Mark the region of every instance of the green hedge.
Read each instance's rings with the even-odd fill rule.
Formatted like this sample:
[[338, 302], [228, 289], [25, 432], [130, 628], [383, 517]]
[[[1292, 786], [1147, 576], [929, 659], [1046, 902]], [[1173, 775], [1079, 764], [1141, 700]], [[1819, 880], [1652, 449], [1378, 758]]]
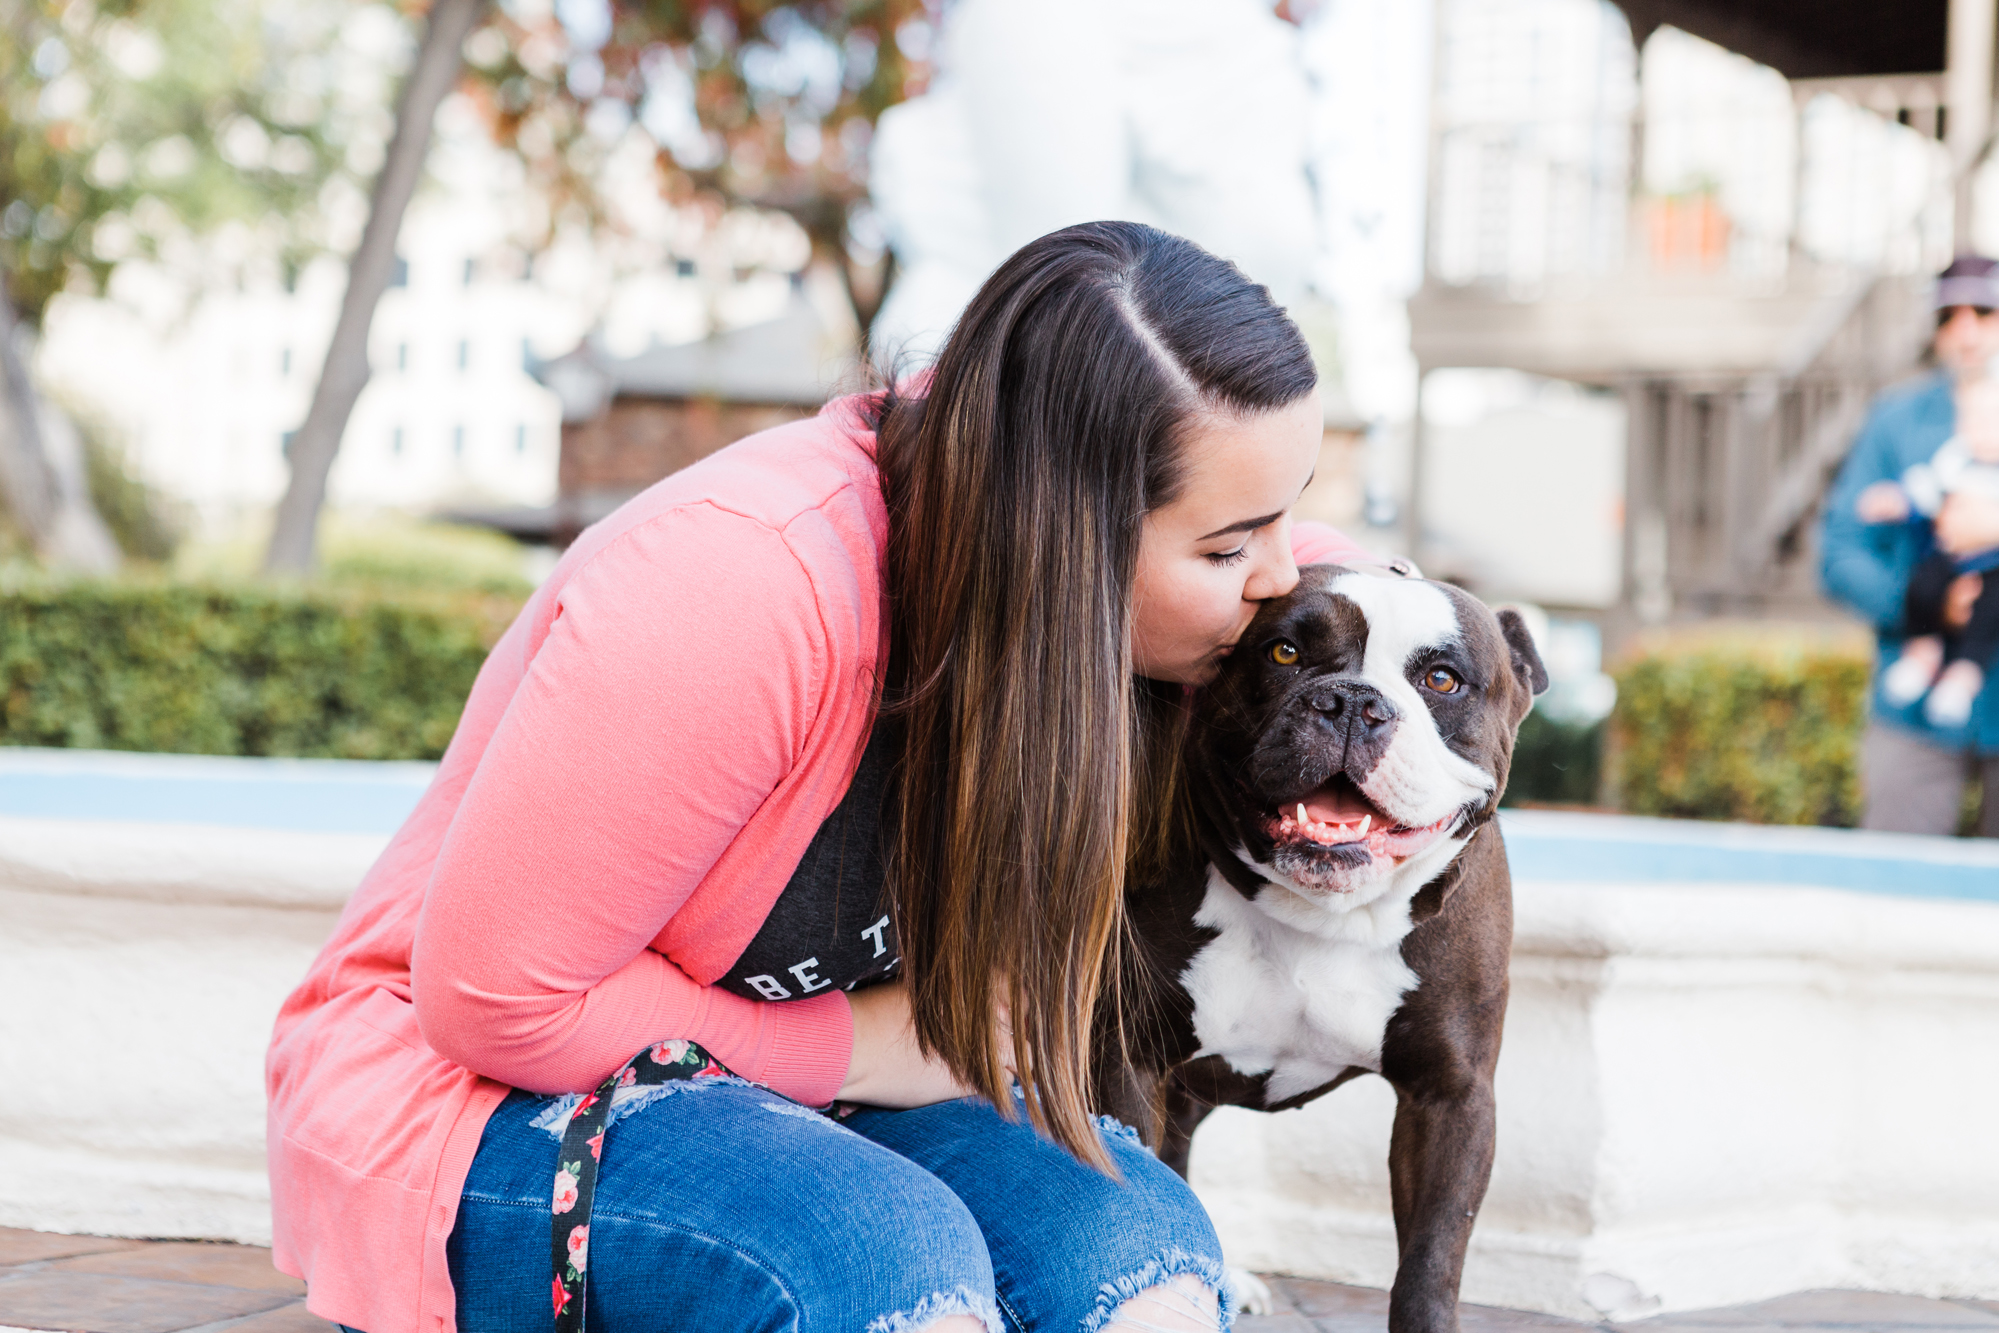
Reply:
[[1857, 751], [1865, 718], [1870, 659], [1866, 646], [1849, 635], [1766, 627], [1713, 632], [1643, 645], [1615, 673], [1619, 696], [1610, 726], [1609, 759], [1615, 803], [1631, 813], [1782, 824], [1854, 825], [1860, 810]]
[[[427, 595], [379, 589], [309, 590], [176, 584], [55, 583], [0, 589], [0, 744], [227, 754], [385, 759], [434, 758], [443, 752], [484, 655], [520, 606], [520, 596], [472, 592]], [[1776, 823], [1851, 825], [1859, 812], [1856, 748], [1864, 719], [1869, 660], [1865, 645], [1848, 638], [1766, 629], [1657, 640], [1640, 646], [1616, 673], [1620, 696], [1608, 727], [1609, 788], [1614, 803], [1633, 813]], [[1509, 800], [1588, 803], [1596, 799], [1602, 728], [1561, 727], [1533, 714], [1523, 728]]]
[[390, 759], [434, 758], [442, 754], [485, 653], [519, 606], [519, 599], [474, 595], [384, 597], [368, 592], [86, 583], [0, 589], [0, 744], [222, 754]]
[[1601, 799], [1603, 747], [1606, 723], [1602, 721], [1587, 725], [1553, 719], [1538, 709], [1529, 713], [1519, 729], [1506, 790], [1500, 803], [1504, 806], [1539, 804], [1591, 806]]

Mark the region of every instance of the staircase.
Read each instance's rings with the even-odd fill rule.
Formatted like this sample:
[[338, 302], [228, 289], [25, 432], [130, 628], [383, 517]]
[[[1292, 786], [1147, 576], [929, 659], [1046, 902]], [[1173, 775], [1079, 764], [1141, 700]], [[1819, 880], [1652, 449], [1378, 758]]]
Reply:
[[[1576, 186], [1577, 163], [1545, 164], [1526, 156], [1488, 158], [1472, 188], [1450, 199], [1433, 174], [1430, 261], [1424, 285], [1409, 304], [1413, 350], [1421, 372], [1448, 367], [1507, 368], [1613, 390], [1627, 407], [1623, 596], [1617, 619], [1627, 624], [1722, 615], [1818, 614], [1816, 531], [1819, 506], [1875, 394], [1916, 371], [1931, 329], [1929, 277], [1948, 257], [1952, 178], [1940, 168], [1927, 198], [1884, 237], [1870, 262], [1808, 254], [1799, 222], [1784, 236], [1734, 234], [1714, 198], [1662, 199], [1634, 196], [1631, 181], [1644, 178], [1635, 153], [1608, 157], [1596, 180]], [[1928, 79], [1819, 81], [1792, 85], [1798, 104], [1830, 94], [1903, 127], [1912, 140], [1937, 147], [1935, 106], [1902, 107], [1935, 98]], [[1545, 179], [1559, 169], [1596, 221], [1589, 227], [1520, 206], [1522, 198], [1557, 198]], [[1606, 210], [1620, 211], [1624, 243], [1588, 254], [1546, 239], [1557, 234], [1603, 233]], [[1468, 273], [1463, 255], [1536, 256], [1528, 281], [1499, 263]], [[1480, 133], [1483, 142], [1535, 143], [1537, 135], [1492, 136], [1482, 128], [1444, 126], [1436, 134], [1443, 146], [1459, 133]], [[1625, 122], [1634, 146], [1646, 140], [1635, 118]]]

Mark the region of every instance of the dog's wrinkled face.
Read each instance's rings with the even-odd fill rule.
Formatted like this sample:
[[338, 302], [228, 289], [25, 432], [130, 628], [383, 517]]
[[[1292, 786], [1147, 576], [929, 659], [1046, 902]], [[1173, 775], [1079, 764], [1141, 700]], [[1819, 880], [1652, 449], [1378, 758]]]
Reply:
[[1511, 610], [1498, 614], [1451, 585], [1336, 566], [1311, 566], [1289, 596], [1266, 603], [1199, 702], [1201, 769], [1219, 789], [1209, 807], [1242, 859], [1306, 895], [1373, 896], [1362, 891], [1416, 860], [1433, 874], [1429, 856], [1490, 817], [1505, 784], [1516, 728], [1548, 680], [1523, 621]]

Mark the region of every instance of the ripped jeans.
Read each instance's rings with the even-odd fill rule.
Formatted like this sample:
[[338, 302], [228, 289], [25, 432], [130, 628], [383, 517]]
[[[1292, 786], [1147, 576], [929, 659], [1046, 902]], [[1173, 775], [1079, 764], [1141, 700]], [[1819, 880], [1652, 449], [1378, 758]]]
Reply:
[[[1112, 1121], [1103, 1140], [1125, 1176], [1121, 1183], [1099, 1174], [981, 1100], [954, 1101], [910, 1111], [859, 1110], [838, 1123], [757, 1086], [718, 1079], [681, 1085], [616, 1118], [608, 1133], [589, 1234], [589, 1321], [593, 1333], [699, 1329], [714, 1333], [915, 1333], [949, 1314], [979, 1314], [993, 1333], [1096, 1333], [1125, 1300], [1180, 1273], [1222, 1289], [1221, 1249], [1203, 1208], [1185, 1183]], [[549, 1326], [549, 1180], [559, 1137], [545, 1129], [554, 1100], [516, 1091], [493, 1113], [466, 1181], [448, 1253], [461, 1333], [492, 1333]]]

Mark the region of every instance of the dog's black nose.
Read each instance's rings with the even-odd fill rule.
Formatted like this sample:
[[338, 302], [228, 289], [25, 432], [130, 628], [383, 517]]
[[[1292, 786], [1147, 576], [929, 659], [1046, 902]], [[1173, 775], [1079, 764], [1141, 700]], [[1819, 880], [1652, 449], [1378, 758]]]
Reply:
[[1308, 704], [1330, 721], [1344, 720], [1373, 732], [1381, 731], [1399, 718], [1399, 710], [1374, 687], [1353, 681], [1329, 681], [1322, 683], [1307, 696]]

